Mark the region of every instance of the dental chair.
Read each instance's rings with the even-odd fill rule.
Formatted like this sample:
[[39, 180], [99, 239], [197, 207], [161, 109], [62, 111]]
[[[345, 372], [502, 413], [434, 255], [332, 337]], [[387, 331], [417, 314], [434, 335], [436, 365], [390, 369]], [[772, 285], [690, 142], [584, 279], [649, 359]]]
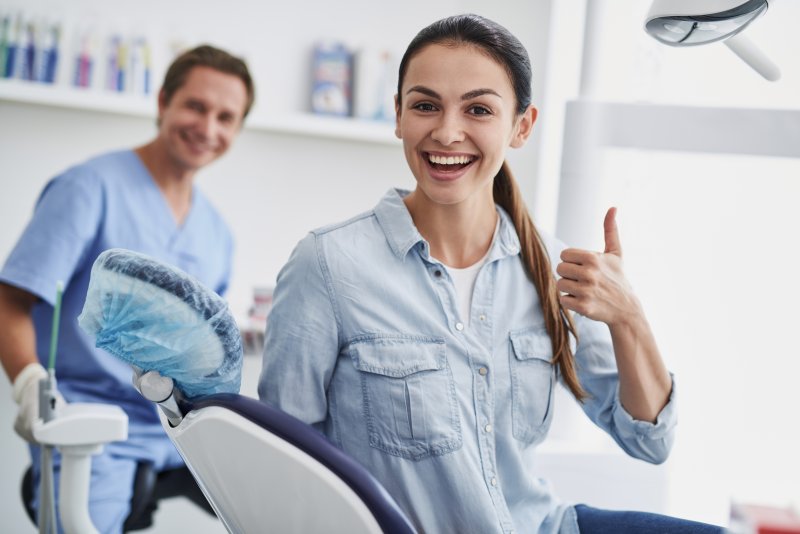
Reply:
[[388, 493], [367, 470], [333, 445], [314, 428], [279, 410], [251, 398], [229, 393], [214, 394], [189, 401], [181, 399], [179, 390], [173, 390], [168, 398], [143, 386], [142, 394], [159, 405], [164, 428], [183, 458], [202, 491], [228, 531], [234, 533], [338, 533], [347, 534], [370, 533], [413, 534], [416, 530]]

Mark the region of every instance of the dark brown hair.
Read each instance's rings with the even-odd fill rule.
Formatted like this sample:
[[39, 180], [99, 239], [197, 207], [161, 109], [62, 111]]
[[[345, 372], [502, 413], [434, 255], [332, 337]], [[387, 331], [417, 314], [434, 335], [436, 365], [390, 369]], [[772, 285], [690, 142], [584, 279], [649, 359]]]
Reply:
[[161, 90], [165, 104], [168, 104], [175, 93], [184, 84], [189, 73], [194, 67], [205, 66], [224, 73], [233, 75], [241, 79], [245, 86], [247, 93], [247, 101], [242, 118], [247, 116], [252, 106], [255, 97], [253, 81], [246, 64], [243, 60], [230, 54], [225, 51], [209, 45], [201, 45], [185, 52], [180, 55], [172, 62], [167, 71]]
[[[516, 229], [521, 245], [521, 256], [529, 277], [538, 291], [547, 332], [551, 340], [553, 355], [552, 363], [558, 365], [561, 377], [576, 399], [582, 402], [587, 396], [578, 379], [575, 359], [569, 341], [570, 333], [577, 339], [577, 333], [571, 315], [561, 305], [555, 279], [547, 251], [525, 205], [517, 184], [505, 161], [494, 179], [493, 192], [495, 202], [509, 214]], [[398, 85], [398, 106], [402, 95], [402, 85], [410, 60], [423, 49], [431, 44], [458, 45], [466, 44], [478, 47], [506, 70], [515, 92], [518, 115], [526, 111], [531, 103], [531, 78], [532, 72], [529, 58], [524, 46], [507, 29], [492, 21], [473, 14], [449, 17], [438, 21], [421, 30], [410, 43], [400, 63]]]

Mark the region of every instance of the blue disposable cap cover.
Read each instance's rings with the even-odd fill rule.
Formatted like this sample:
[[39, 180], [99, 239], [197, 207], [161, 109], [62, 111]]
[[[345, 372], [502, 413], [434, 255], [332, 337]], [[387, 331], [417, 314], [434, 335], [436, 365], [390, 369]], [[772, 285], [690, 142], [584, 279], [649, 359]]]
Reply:
[[142, 254], [123, 249], [109, 249], [100, 254], [93, 265], [85, 304], [78, 321], [83, 330], [96, 338], [96, 346], [145, 371], [155, 370], [173, 380], [187, 399], [215, 393], [238, 393], [241, 384], [242, 346], [239, 330], [223, 299], [187, 273]]

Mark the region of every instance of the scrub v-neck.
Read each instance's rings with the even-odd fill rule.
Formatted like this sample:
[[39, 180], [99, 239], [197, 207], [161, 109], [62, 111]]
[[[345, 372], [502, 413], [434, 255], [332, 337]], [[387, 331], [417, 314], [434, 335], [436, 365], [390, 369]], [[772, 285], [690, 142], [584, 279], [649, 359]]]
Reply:
[[[149, 204], [154, 207], [154, 211], [153, 215], [158, 218], [158, 222], [161, 227], [168, 231], [168, 238], [167, 242], [170, 249], [172, 249], [174, 245], [183, 233], [190, 223], [195, 211], [195, 185], [192, 186], [192, 197], [189, 210], [186, 216], [181, 224], [178, 223], [164, 194], [159, 187], [154, 177], [136, 152], [132, 152], [140, 167], [141, 172], [147, 177], [147, 194], [153, 201]], [[155, 208], [156, 205], [160, 207]]]

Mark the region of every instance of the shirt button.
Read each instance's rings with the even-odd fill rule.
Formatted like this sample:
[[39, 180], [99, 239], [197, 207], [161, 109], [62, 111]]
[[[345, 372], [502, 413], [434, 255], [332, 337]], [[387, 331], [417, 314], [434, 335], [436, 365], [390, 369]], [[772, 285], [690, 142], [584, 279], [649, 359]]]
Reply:
[[438, 269], [437, 268], [434, 272], [434, 275], [437, 277], [441, 277], [442, 275], [442, 271]]
[[486, 320], [486, 316], [483, 314], [482, 313], [479, 317], [480, 322], [481, 321], [485, 321]]
[[480, 367], [478, 371], [481, 376], [486, 376], [488, 373], [488, 369], [484, 367]]
[[484, 426], [485, 432], [490, 433], [492, 430], [492, 425], [490, 424], [488, 424]]
[[459, 322], [455, 324], [455, 328], [459, 331], [463, 331], [464, 327], [463, 323]]
[[491, 485], [496, 487], [497, 485], [497, 480], [494, 476], [490, 481]]

